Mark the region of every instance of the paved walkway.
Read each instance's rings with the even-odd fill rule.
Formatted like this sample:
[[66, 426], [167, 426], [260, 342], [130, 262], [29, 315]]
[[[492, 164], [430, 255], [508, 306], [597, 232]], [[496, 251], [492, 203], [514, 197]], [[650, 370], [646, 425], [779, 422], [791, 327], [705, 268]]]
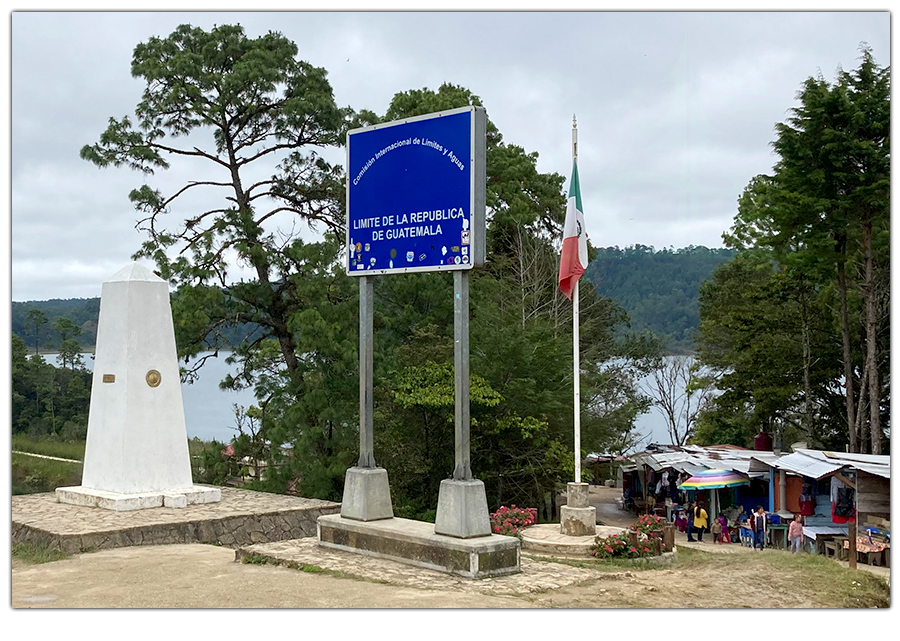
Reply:
[[243, 546], [242, 550], [265, 557], [271, 562], [299, 567], [312, 566], [376, 582], [384, 582], [400, 586], [431, 590], [447, 590], [472, 594], [498, 595], [519, 595], [532, 594], [616, 576], [634, 576], [631, 572], [614, 573], [571, 566], [559, 563], [532, 560], [526, 552], [521, 555], [521, 572], [513, 575], [483, 578], [475, 581], [462, 577], [385, 559], [318, 546], [314, 537], [277, 542]]

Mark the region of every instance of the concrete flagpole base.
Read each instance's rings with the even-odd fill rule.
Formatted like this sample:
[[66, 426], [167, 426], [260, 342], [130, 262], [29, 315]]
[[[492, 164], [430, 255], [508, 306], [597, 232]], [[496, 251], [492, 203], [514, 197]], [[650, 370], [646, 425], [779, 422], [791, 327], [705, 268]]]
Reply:
[[434, 533], [463, 539], [491, 535], [490, 520], [483, 481], [475, 479], [465, 481], [461, 480], [445, 479], [440, 485]]
[[596, 530], [596, 508], [590, 505], [589, 498], [589, 485], [585, 483], [569, 482], [567, 486], [567, 505], [560, 508], [560, 533], [569, 536], [582, 536], [593, 535]]
[[348, 469], [345, 476], [345, 484], [340, 514], [344, 518], [361, 521], [372, 521], [393, 518], [392, 505], [387, 471], [383, 468], [363, 468], [354, 466]]

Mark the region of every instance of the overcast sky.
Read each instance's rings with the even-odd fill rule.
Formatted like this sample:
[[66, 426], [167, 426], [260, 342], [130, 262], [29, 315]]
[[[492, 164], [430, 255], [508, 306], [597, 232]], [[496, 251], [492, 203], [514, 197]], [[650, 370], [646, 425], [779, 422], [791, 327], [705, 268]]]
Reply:
[[[297, 43], [300, 58], [327, 69], [338, 105], [384, 113], [394, 93], [451, 82], [477, 93], [506, 141], [539, 154], [538, 170], [570, 176], [572, 115], [578, 118], [581, 187], [588, 234], [593, 245], [722, 246], [721, 235], [731, 225], [739, 195], [753, 176], [771, 171], [774, 124], [786, 119], [804, 79], [820, 73], [832, 82], [838, 69], [856, 69], [861, 41], [870, 44], [879, 65], [890, 64], [890, 13], [885, 12], [636, 13], [175, 13], [51, 13], [17, 12], [11, 13], [11, 297], [16, 301], [99, 296], [101, 283], [128, 262], [144, 238], [134, 228], [135, 214], [126, 195], [144, 179], [128, 169], [99, 169], [78, 157], [81, 146], [96, 142], [109, 117], [132, 115], [144, 85], [129, 74], [134, 46], [152, 36], [167, 36], [182, 22], [209, 29], [215, 24], [240, 23], [252, 38], [274, 29]], [[151, 186], [181, 184], [194, 177], [175, 160], [171, 169], [148, 180]], [[342, 150], [331, 157], [342, 161]]]

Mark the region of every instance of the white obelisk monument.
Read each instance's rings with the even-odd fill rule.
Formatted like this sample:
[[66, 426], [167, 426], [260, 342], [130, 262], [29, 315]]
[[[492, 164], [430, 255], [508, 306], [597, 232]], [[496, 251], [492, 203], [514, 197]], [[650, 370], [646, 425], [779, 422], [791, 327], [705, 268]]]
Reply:
[[190, 504], [216, 502], [222, 498], [219, 488], [193, 485], [172, 316], [167, 283], [140, 264], [133, 263], [118, 272], [102, 285], [101, 301], [95, 355], [82, 486], [55, 489], [59, 502], [100, 507], [120, 511], [159, 507], [185, 507]]

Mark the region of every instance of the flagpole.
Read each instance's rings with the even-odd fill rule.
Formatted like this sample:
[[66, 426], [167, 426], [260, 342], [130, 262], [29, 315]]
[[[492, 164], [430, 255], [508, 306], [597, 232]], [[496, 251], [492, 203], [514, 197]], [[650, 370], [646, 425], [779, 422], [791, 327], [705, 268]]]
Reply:
[[[580, 446], [581, 435], [580, 414], [580, 355], [579, 322], [580, 308], [579, 283], [576, 279], [573, 295], [573, 318], [574, 394], [574, 445], [575, 467], [575, 483], [581, 483], [581, 469]], [[573, 161], [573, 168], [577, 160], [577, 121], [573, 113], [572, 147]]]

